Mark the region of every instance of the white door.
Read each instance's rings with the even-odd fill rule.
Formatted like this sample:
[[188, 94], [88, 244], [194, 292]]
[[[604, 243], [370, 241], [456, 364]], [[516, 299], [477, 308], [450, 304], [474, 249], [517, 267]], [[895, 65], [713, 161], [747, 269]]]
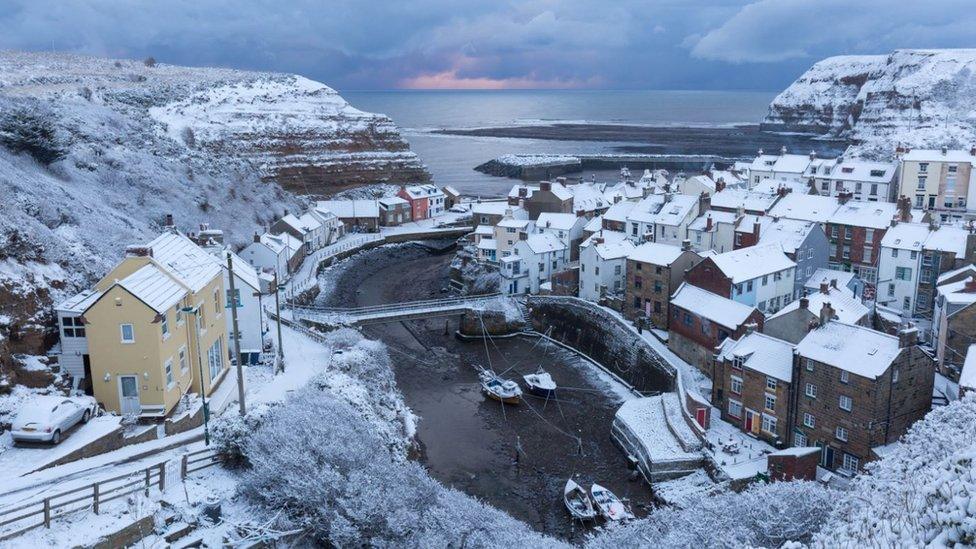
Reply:
[[141, 411], [141, 406], [139, 397], [138, 382], [137, 376], [131, 375], [119, 376], [120, 410], [123, 415], [138, 415]]

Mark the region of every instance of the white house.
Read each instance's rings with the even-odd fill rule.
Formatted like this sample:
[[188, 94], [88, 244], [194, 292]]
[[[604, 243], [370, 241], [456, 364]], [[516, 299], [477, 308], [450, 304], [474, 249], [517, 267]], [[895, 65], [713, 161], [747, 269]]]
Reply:
[[546, 212], [540, 214], [535, 223], [536, 232], [551, 234], [561, 241], [572, 254], [574, 243], [581, 241], [583, 234], [583, 230], [588, 220], [584, 217], [566, 213], [552, 213]]
[[500, 290], [506, 294], [517, 294], [526, 293], [529, 286], [529, 273], [526, 262], [526, 259], [518, 255], [513, 254], [508, 256], [499, 258]]
[[626, 259], [635, 247], [625, 233], [603, 230], [590, 237], [580, 245], [579, 297], [596, 302], [604, 295], [618, 295], [623, 293], [625, 287], [626, 271]]
[[752, 162], [747, 169], [750, 186], [756, 185], [764, 179], [790, 179], [798, 181], [804, 178], [809, 165], [817, 159], [814, 153], [807, 155], [787, 154], [787, 150], [784, 146], [778, 155], [766, 154], [760, 149], [759, 154]]
[[519, 237], [520, 232], [530, 233], [534, 225], [531, 220], [514, 218], [510, 213], [506, 213], [505, 217], [494, 226], [494, 238], [496, 242], [496, 254], [499, 259], [511, 255], [513, 249]]
[[704, 212], [687, 226], [687, 238], [691, 241], [692, 249], [698, 252], [712, 250], [718, 253], [724, 253], [733, 249], [735, 232], [737, 221], [741, 216], [731, 212], [709, 210]]
[[255, 234], [252, 242], [240, 252], [240, 256], [259, 271], [270, 271], [277, 275], [279, 281], [286, 279], [289, 272], [288, 262], [291, 255], [288, 247], [282, 239], [266, 233], [262, 235]]
[[78, 388], [78, 384], [81, 379], [91, 379], [91, 367], [86, 334], [86, 328], [81, 314], [103, 294], [95, 290], [86, 290], [69, 298], [55, 307], [58, 318], [58, 325], [60, 329], [60, 343], [59, 366], [73, 378], [74, 388]]
[[783, 252], [779, 244], [752, 246], [712, 256], [696, 266], [694, 270], [705, 267], [705, 263], [712, 261], [730, 285], [728, 295], [733, 300], [756, 308], [765, 313], [775, 312], [795, 299], [795, 290], [794, 285], [796, 264]]
[[[506, 269], [501, 269], [502, 280], [501, 289], [507, 293], [526, 293], [537, 294], [540, 290], [540, 286], [549, 282], [553, 273], [561, 270], [569, 260], [569, 249], [567, 245], [551, 233], [541, 233], [531, 234], [521, 233], [521, 237], [514, 247], [512, 257], [520, 257], [519, 272], [520, 278], [524, 278], [524, 282], [516, 282], [514, 268]], [[510, 267], [516, 265], [515, 261], [507, 261], [502, 264]]]
[[322, 246], [330, 245], [336, 242], [344, 233], [344, 226], [342, 222], [334, 212], [324, 207], [316, 205], [308, 213], [317, 218], [322, 225], [323, 237], [324, 241]]
[[264, 321], [261, 306], [261, 286], [257, 271], [242, 258], [230, 250], [210, 250], [216, 260], [221, 266], [223, 272], [224, 286], [227, 296], [224, 302], [229, 306], [232, 302], [231, 297], [229, 272], [227, 266], [227, 254], [231, 257], [234, 273], [234, 282], [240, 343], [240, 355], [234, 353], [233, 317], [229, 312], [225, 315], [228, 335], [228, 350], [235, 356], [240, 356], [245, 364], [257, 364], [263, 348]]
[[687, 237], [686, 229], [698, 214], [699, 202], [699, 197], [680, 194], [667, 194], [663, 195], [652, 195], [642, 200], [632, 209], [627, 218], [627, 231], [631, 238], [640, 242], [649, 241], [680, 246]]
[[910, 316], [914, 309], [918, 285], [923, 245], [930, 233], [928, 224], [912, 223], [899, 223], [887, 230], [882, 240], [878, 268], [877, 303], [895, 309], [900, 309]]
[[890, 202], [894, 201], [898, 185], [898, 163], [873, 161], [851, 158], [838, 157], [834, 160], [825, 160], [816, 164], [811, 164], [808, 169], [808, 176], [814, 179], [815, 189], [822, 195], [836, 197], [842, 193], [850, 193], [854, 199], [872, 202]]

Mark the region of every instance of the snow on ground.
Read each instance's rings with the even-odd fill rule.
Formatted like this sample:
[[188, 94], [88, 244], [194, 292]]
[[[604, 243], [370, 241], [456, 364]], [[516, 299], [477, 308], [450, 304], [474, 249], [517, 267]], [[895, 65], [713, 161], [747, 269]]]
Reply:
[[755, 477], [757, 473], [765, 473], [767, 469], [766, 455], [777, 450], [770, 445], [741, 431], [736, 427], [726, 422], [721, 419], [719, 410], [713, 407], [711, 411], [710, 429], [706, 433], [706, 438], [711, 445], [714, 461], [720, 470], [732, 479], [745, 479]]
[[694, 460], [699, 454], [686, 452], [668, 428], [662, 404], [663, 395], [630, 400], [624, 403], [616, 413], [616, 418], [624, 422], [630, 430], [641, 442], [645, 446], [652, 461], [662, 461], [686, 459]]
[[713, 495], [726, 490], [725, 486], [714, 482], [704, 470], [697, 470], [689, 475], [676, 479], [655, 483], [652, 489], [655, 495], [667, 503], [678, 508], [684, 508], [701, 497]]
[[117, 416], [102, 416], [91, 419], [87, 424], [81, 424], [75, 428], [56, 446], [43, 443], [33, 443], [28, 446], [14, 446], [9, 431], [0, 435], [0, 470], [6, 479], [21, 475], [40, 468], [46, 464], [57, 460], [119, 429], [122, 419]]

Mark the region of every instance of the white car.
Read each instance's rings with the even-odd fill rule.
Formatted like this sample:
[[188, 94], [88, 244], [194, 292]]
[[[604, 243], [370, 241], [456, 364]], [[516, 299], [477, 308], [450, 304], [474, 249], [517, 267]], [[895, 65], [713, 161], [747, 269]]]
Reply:
[[470, 210], [468, 205], [456, 204], [449, 209], [449, 211], [456, 213], [466, 213]]
[[87, 423], [89, 419], [96, 415], [98, 410], [96, 401], [92, 397], [84, 396], [65, 397], [61, 396], [40, 396], [26, 403], [20, 410], [14, 419], [11, 426], [11, 434], [14, 441], [49, 442], [53, 444], [58, 444], [66, 432], [79, 422]]

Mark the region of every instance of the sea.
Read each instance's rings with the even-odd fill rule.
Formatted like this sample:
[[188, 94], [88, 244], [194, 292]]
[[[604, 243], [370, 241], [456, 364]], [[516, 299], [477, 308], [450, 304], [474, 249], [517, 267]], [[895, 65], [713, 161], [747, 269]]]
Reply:
[[[605, 90], [399, 91], [342, 91], [342, 96], [357, 109], [386, 114], [398, 125], [404, 137], [426, 165], [438, 185], [452, 185], [465, 194], [488, 197], [504, 194], [513, 185], [511, 180], [483, 174], [474, 170], [475, 166], [505, 154], [571, 154], [613, 152], [616, 147], [634, 144], [625, 142], [573, 141], [445, 135], [431, 132], [440, 129], [461, 129], [517, 126], [531, 124], [582, 123], [688, 127], [699, 126], [727, 126], [758, 123], [777, 92], [706, 91]], [[584, 174], [610, 177], [604, 174]]]

